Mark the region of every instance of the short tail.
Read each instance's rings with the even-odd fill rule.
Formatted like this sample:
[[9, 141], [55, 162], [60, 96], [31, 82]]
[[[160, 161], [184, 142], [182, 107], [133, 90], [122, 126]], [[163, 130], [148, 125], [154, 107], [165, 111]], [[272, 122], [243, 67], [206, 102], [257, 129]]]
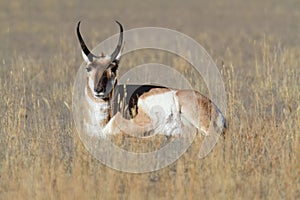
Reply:
[[224, 136], [224, 133], [227, 127], [226, 125], [226, 121], [224, 117], [220, 111], [218, 109], [217, 115], [213, 118], [212, 123], [209, 128], [208, 131], [208, 135], [206, 136], [205, 137], [200, 149], [199, 156], [201, 159], [205, 157], [210, 153], [217, 142], [220, 136], [221, 135], [223, 134]]

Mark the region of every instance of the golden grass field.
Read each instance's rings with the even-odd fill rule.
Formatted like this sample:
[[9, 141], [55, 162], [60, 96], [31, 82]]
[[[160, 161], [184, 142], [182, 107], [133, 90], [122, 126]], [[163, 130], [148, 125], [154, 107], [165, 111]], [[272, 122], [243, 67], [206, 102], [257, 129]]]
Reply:
[[[15, 0], [0, 2], [0, 93], [0, 199], [300, 199], [300, 33], [300, 2], [296, 0], [282, 1], [230, 1], [174, 1], [113, 1], [109, 2], [91, 1], [86, 2], [76, 1], [65, 3], [59, 1]], [[77, 20], [83, 20], [82, 33], [89, 47], [91, 48], [118, 31], [114, 19], [121, 21], [126, 30], [139, 27], [156, 26], [173, 29], [188, 35], [203, 45], [216, 63], [224, 80], [228, 101], [226, 116], [228, 127], [225, 138], [220, 138], [210, 155], [201, 161], [197, 156], [203, 138], [198, 135], [188, 151], [173, 164], [158, 171], [139, 174], [131, 174], [117, 171], [102, 164], [86, 150], [76, 131], [72, 115], [72, 91], [76, 72], [83, 61], [75, 32]], [[144, 59], [142, 51], [138, 56], [125, 56], [120, 66], [121, 71], [136, 63], [153, 59]], [[196, 85], [197, 88], [205, 90], [205, 86]], [[177, 63], [181, 69], [185, 68], [184, 64]]]

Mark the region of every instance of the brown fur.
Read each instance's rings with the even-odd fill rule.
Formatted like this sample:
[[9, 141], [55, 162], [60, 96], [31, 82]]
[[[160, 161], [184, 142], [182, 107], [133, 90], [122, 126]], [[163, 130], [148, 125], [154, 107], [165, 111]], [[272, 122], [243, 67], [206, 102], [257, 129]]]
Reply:
[[111, 124], [112, 122], [113, 127], [111, 131], [115, 133], [116, 132], [122, 132], [130, 134], [132, 136], [139, 137], [143, 137], [145, 132], [146, 132], [152, 129], [152, 126], [150, 118], [145, 114], [137, 115], [135, 118], [135, 119], [130, 120], [124, 119], [119, 111], [117, 114], [113, 116], [112, 120]]
[[140, 126], [144, 126], [150, 124], [151, 122], [151, 120], [149, 116], [145, 113], [144, 112], [142, 109], [140, 109], [137, 115], [133, 118], [133, 122], [138, 125]]
[[151, 89], [149, 92], [145, 93], [141, 96], [140, 95], [140, 99], [145, 99], [150, 96], [156, 95], [168, 92], [171, 90], [167, 88], [153, 88], [155, 89]]
[[181, 113], [189, 120], [193, 122], [194, 124], [195, 125], [204, 130], [208, 130], [208, 128], [210, 124], [212, 116], [212, 114], [215, 114], [215, 106], [216, 105], [212, 104], [211, 100], [206, 97], [198, 92], [191, 90], [180, 90], [176, 92], [178, 99]]

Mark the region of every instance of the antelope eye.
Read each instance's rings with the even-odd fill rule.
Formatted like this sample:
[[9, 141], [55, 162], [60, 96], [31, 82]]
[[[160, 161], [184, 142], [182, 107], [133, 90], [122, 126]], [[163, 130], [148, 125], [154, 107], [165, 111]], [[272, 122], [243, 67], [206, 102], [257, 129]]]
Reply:
[[103, 84], [106, 84], [108, 80], [107, 77], [104, 77], [102, 81]]

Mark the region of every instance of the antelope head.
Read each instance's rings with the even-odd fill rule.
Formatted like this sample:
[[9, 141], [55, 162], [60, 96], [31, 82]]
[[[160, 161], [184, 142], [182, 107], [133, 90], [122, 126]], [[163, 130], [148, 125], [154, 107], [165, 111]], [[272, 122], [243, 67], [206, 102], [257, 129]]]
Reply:
[[79, 26], [80, 28], [80, 20], [77, 26], [77, 35], [81, 46], [83, 59], [85, 60], [86, 64], [86, 69], [88, 76], [87, 85], [95, 98], [105, 99], [109, 98], [109, 96], [114, 88], [117, 82], [116, 78], [118, 66], [121, 57], [123, 45], [123, 28], [121, 24], [117, 21], [116, 22], [120, 28], [120, 34], [117, 46], [113, 53], [110, 55], [105, 55], [102, 53], [98, 56], [94, 55], [87, 47], [80, 33]]

